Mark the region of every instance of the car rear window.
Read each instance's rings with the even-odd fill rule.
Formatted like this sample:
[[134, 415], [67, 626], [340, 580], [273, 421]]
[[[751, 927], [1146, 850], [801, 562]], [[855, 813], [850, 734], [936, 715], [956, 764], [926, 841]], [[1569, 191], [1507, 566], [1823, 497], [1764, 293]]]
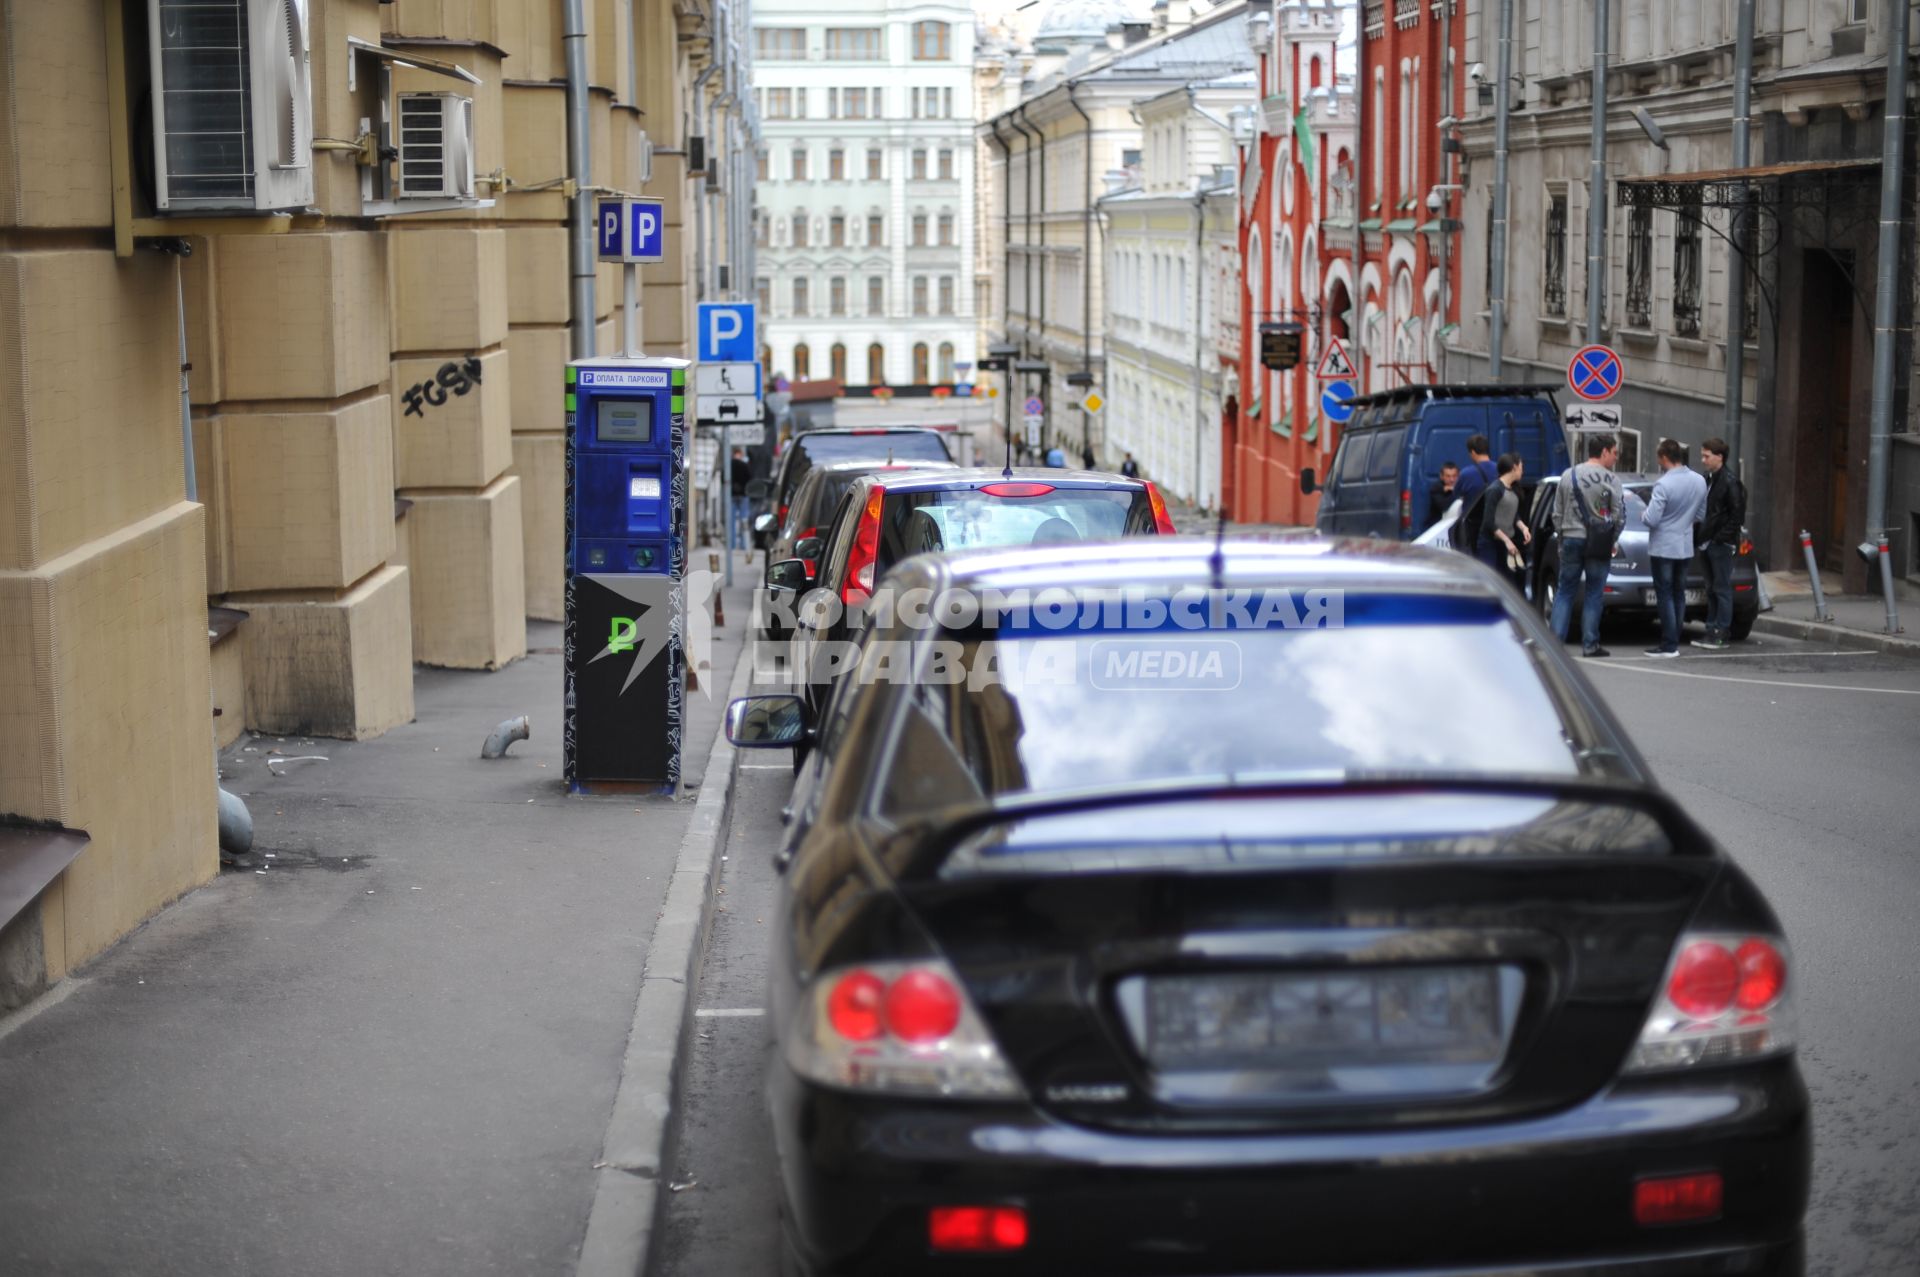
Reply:
[[1371, 433], [1358, 433], [1349, 431], [1343, 438], [1335, 468], [1337, 477], [1343, 483], [1363, 481], [1366, 472], [1369, 443], [1372, 437]]
[[809, 433], [798, 436], [790, 446], [793, 451], [783, 474], [784, 497], [797, 491], [800, 482], [815, 465], [841, 461], [871, 461], [875, 463], [932, 461], [950, 464], [952, 459], [941, 436], [929, 430], [874, 431], [859, 433]]
[[[974, 548], [1101, 541], [1156, 532], [1150, 501], [1143, 488], [1111, 489], [1060, 487], [1016, 480], [1010, 483], [948, 490], [890, 492], [884, 502], [878, 567], [881, 572], [902, 558], [925, 552], [949, 552]], [[1032, 495], [999, 495], [999, 487], [1013, 492], [1041, 489]]]
[[1388, 480], [1398, 477], [1402, 449], [1407, 432], [1405, 426], [1378, 431], [1373, 438], [1367, 475], [1370, 480]]
[[[903, 741], [883, 790], [900, 809], [976, 803], [999, 795], [1066, 791], [1099, 786], [1170, 783], [1214, 777], [1296, 776], [1304, 772], [1389, 771], [1400, 773], [1577, 775], [1580, 736], [1543, 680], [1519, 633], [1497, 601], [1435, 596], [1345, 596], [1335, 626], [1168, 630], [1082, 629], [1078, 623], [955, 633], [949, 677], [917, 689], [919, 728], [943, 736], [943, 748]], [[945, 769], [931, 762], [944, 753], [952, 762]]]

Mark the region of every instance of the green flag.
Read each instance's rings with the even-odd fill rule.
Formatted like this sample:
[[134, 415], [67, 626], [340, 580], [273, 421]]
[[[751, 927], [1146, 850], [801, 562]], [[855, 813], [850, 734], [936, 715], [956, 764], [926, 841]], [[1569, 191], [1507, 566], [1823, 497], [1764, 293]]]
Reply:
[[1294, 120], [1294, 129], [1303, 162], [1310, 182], [1314, 180], [1314, 151], [1312, 134], [1308, 124], [1306, 103], [1303, 101]]

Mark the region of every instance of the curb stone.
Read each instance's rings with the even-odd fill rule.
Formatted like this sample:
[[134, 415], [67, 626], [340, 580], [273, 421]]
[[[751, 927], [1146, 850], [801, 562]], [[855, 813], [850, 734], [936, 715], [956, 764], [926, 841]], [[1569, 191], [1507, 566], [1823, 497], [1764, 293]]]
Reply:
[[[684, 835], [648, 950], [623, 1065], [597, 1168], [596, 1186], [575, 1277], [635, 1277], [644, 1271], [663, 1185], [663, 1163], [675, 1117], [672, 1102], [691, 1023], [691, 990], [695, 988], [714, 903], [713, 882], [726, 833], [736, 777], [734, 751], [721, 727], [710, 753], [700, 794]], [[752, 662], [743, 656], [736, 666], [728, 699], [746, 694]]]
[[1902, 656], [1920, 656], [1920, 637], [1904, 637], [1854, 629], [1838, 625], [1763, 614], [1755, 618], [1754, 627], [1756, 631], [1787, 637], [1833, 643], [1839, 647], [1854, 646]]

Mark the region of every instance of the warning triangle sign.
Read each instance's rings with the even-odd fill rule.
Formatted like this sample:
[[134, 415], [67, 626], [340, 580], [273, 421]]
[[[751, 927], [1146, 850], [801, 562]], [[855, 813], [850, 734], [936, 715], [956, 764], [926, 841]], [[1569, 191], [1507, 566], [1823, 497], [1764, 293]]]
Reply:
[[1331, 339], [1316, 369], [1316, 376], [1323, 379], [1345, 380], [1355, 378], [1356, 371], [1343, 342], [1337, 337]]

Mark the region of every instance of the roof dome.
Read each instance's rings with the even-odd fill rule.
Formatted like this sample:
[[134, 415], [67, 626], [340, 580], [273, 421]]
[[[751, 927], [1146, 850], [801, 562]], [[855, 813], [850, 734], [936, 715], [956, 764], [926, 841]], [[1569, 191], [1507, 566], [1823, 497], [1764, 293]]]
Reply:
[[1034, 36], [1036, 42], [1103, 41], [1108, 27], [1135, 19], [1136, 6], [1128, 0], [1051, 0]]

